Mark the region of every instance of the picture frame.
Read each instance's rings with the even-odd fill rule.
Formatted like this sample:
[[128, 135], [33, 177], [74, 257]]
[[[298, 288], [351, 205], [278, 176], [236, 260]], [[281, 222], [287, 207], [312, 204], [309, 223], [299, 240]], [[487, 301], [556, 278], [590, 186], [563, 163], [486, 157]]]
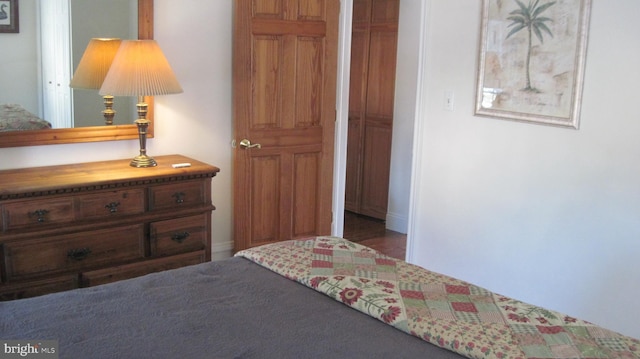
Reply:
[[483, 0], [479, 57], [478, 64], [475, 115], [578, 129], [580, 120], [580, 112], [591, 4], [591, 0]]
[[0, 0], [0, 33], [19, 33], [19, 5], [18, 0]]

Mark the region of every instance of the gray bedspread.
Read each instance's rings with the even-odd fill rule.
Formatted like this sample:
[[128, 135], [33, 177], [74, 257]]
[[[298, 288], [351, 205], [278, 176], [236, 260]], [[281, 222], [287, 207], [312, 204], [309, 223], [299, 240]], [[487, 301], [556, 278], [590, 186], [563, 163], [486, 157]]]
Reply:
[[59, 342], [60, 358], [418, 358], [462, 358], [457, 354], [441, 349], [400, 331], [311, 289], [280, 276], [243, 258], [224, 259], [105, 285], [8, 302], [0, 302], [0, 339], [47, 340], [56, 338]]

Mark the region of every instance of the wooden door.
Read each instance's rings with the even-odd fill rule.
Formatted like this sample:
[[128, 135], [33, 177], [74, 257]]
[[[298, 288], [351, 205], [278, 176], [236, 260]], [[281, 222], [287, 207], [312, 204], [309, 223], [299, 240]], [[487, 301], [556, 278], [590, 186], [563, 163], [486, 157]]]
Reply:
[[387, 212], [392, 132], [395, 86], [397, 38], [399, 15], [399, 0], [355, 0], [353, 10], [349, 114], [345, 200], [345, 208], [349, 211], [385, 220]]
[[[238, 144], [234, 152], [234, 231], [235, 249], [239, 250], [267, 243], [314, 235], [329, 234], [331, 230], [332, 213], [333, 151], [334, 141], [339, 0], [236, 0], [235, 7], [233, 70], [235, 138]], [[250, 140], [253, 147], [239, 146], [242, 139]]]

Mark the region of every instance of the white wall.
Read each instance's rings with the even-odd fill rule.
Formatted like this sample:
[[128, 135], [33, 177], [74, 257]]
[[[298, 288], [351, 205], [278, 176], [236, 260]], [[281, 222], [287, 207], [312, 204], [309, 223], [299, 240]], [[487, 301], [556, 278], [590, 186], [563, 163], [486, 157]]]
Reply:
[[229, 251], [233, 248], [232, 227], [232, 180], [233, 176], [231, 140], [233, 135], [232, 114], [232, 35], [233, 3], [229, 1], [215, 1], [185, 0], [178, 2], [167, 0], [155, 0], [155, 12], [156, 20], [155, 37], [163, 48], [184, 90], [184, 94], [160, 98], [157, 103], [160, 119], [157, 138], [161, 145], [158, 151], [165, 153], [180, 153], [218, 166], [222, 170], [213, 180], [212, 194], [213, 202], [217, 209], [213, 212], [213, 249], [215, 258], [217, 252]]
[[421, 10], [423, 0], [401, 0], [400, 5], [400, 15], [399, 22], [395, 93], [394, 102], [394, 113], [389, 184], [388, 211], [386, 219], [386, 228], [401, 233], [407, 233], [409, 212], [410, 192], [413, 152], [413, 137], [416, 103], [416, 95], [418, 60], [418, 54], [420, 39], [419, 29], [421, 20]]
[[29, 111], [35, 114], [39, 114], [38, 97], [35, 91], [38, 87], [38, 67], [36, 59], [38, 47], [37, 40], [36, 15], [37, 17], [36, 5], [34, 1], [20, 1], [19, 12], [20, 17], [19, 26], [20, 33], [0, 33], [0, 49], [2, 49], [2, 64], [0, 68], [0, 104], [15, 103], [20, 104]]
[[[418, 127], [413, 210], [410, 226], [409, 260], [427, 268], [473, 282], [497, 292], [585, 319], [635, 337], [640, 337], [640, 307], [636, 304], [640, 294], [640, 130], [640, 120], [637, 108], [637, 85], [640, 81], [640, 48], [638, 44], [640, 3], [636, 0], [593, 1], [580, 129], [573, 130], [473, 116], [481, 2], [460, 0], [429, 1], [426, 47], [424, 96], [422, 102], [425, 112]], [[452, 113], [441, 109], [444, 90], [455, 91], [455, 108]]]

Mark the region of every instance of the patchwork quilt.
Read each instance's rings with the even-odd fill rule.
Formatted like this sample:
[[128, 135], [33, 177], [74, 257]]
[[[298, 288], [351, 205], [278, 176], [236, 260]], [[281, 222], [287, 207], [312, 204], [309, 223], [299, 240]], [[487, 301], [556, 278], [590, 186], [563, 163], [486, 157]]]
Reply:
[[238, 252], [236, 256], [244, 257], [277, 273], [321, 292], [349, 306], [430, 343], [471, 358], [640, 358], [640, 341], [575, 318], [499, 295], [482, 288], [384, 255], [372, 249], [340, 238], [323, 236], [309, 239], [280, 242]]

